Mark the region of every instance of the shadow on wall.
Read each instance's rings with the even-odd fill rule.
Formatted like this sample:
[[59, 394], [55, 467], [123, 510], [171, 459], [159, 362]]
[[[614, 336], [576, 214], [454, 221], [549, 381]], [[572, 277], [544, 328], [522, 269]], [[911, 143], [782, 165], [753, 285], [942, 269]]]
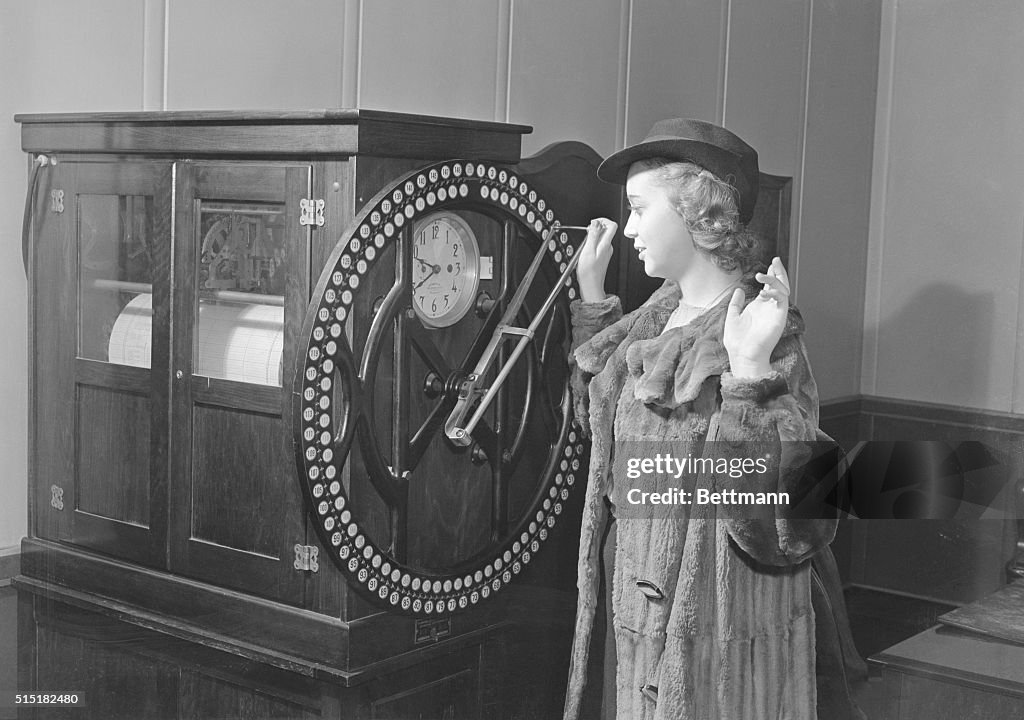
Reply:
[[[936, 282], [919, 290], [906, 302], [897, 307], [882, 306], [875, 368], [877, 395], [969, 407], [991, 407], [992, 398], [1001, 399], [1005, 390], [990, 391], [994, 345], [994, 294], [990, 292], [967, 292], [952, 283]], [[1007, 410], [1010, 398], [1006, 397]]]
[[[807, 347], [809, 361], [818, 389], [820, 401], [826, 403], [831, 399], [855, 395], [860, 392], [860, 378], [856, 376], [862, 345], [863, 322], [861, 314], [855, 318], [847, 314], [840, 314], [829, 309], [804, 305], [798, 298], [795, 304], [802, 314], [806, 324], [805, 343]], [[849, 440], [854, 442], [858, 439], [855, 430]], [[847, 369], [848, 371], [825, 370], [834, 368]], [[859, 357], [850, 357], [855, 354]]]
[[[895, 301], [882, 305], [876, 368], [875, 395], [912, 401], [867, 405], [860, 419], [868, 423], [857, 428], [860, 440], [939, 442], [955, 447], [964, 440], [979, 440], [995, 454], [1007, 483], [1000, 494], [984, 503], [994, 512], [943, 519], [897, 519], [859, 520], [847, 525], [839, 542], [849, 560], [845, 581], [881, 590], [958, 605], [974, 601], [1005, 584], [1004, 567], [1012, 552], [1014, 525], [1012, 521], [1012, 483], [1021, 473], [1020, 433], [987, 426], [984, 411], [978, 414], [977, 426], [972, 413], [940, 413], [921, 403], [993, 409], [995, 405], [1009, 405], [1009, 390], [992, 386], [999, 381], [1005, 356], [998, 353], [997, 342], [1012, 350], [1017, 334], [1005, 340], [997, 337], [994, 291], [968, 292], [953, 282], [934, 281], [921, 287], [904, 302]], [[978, 478], [974, 472], [965, 474], [964, 494], [975, 496]], [[904, 490], [919, 489], [923, 478], [908, 478]], [[898, 288], [889, 286], [888, 297], [899, 296]]]

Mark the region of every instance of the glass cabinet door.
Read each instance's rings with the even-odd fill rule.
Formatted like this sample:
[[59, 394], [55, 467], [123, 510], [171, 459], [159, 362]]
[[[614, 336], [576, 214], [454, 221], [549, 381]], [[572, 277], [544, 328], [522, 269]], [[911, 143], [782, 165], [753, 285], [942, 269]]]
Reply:
[[295, 365], [294, 338], [302, 321], [308, 296], [309, 227], [300, 223], [300, 202], [310, 194], [310, 166], [182, 162], [177, 165], [176, 245], [172, 326], [172, 426], [171, 555], [173, 571], [275, 599], [301, 604], [304, 574], [294, 568], [295, 546], [305, 544], [304, 510], [297, 487], [286, 414], [291, 408], [285, 392]]
[[166, 366], [153, 368], [154, 360], [166, 354], [166, 329], [169, 306], [166, 271], [170, 260], [171, 166], [165, 162], [66, 162], [54, 166], [37, 202], [42, 214], [37, 216], [32, 300], [34, 307], [32, 384], [37, 399], [32, 447], [37, 470], [36, 535], [68, 541], [126, 559], [159, 567], [166, 563], [166, 439], [159, 420], [167, 415]]
[[264, 386], [281, 387], [284, 317], [284, 299], [288, 273], [286, 230], [287, 209], [283, 203], [252, 203], [198, 200], [198, 251], [195, 302], [198, 318], [193, 327], [193, 375]]

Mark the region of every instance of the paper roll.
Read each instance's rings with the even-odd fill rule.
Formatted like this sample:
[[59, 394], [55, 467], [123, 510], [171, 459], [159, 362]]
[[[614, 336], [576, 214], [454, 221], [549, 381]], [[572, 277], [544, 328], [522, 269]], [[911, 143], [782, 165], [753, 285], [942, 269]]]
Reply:
[[112, 363], [147, 368], [151, 367], [152, 307], [152, 294], [142, 293], [133, 298], [123, 309], [117, 318], [112, 329], [108, 345], [108, 361]]
[[[196, 334], [193, 374], [209, 377], [263, 385], [280, 386], [283, 339], [284, 309], [280, 306], [259, 304], [207, 302], [200, 300]], [[151, 366], [152, 314], [152, 294], [142, 292], [127, 304], [114, 323], [108, 347], [108, 360], [113, 363], [147, 368]]]

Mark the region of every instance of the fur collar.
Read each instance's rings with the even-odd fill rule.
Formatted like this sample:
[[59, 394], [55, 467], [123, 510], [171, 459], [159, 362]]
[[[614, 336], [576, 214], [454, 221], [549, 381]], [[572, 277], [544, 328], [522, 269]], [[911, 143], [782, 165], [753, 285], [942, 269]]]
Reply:
[[[626, 349], [626, 366], [634, 381], [634, 395], [642, 403], [672, 410], [696, 399], [704, 382], [712, 377], [719, 377], [729, 370], [729, 355], [722, 340], [730, 297], [725, 297], [714, 307], [690, 323], [662, 334], [670, 315], [679, 303], [679, 286], [674, 283], [665, 283], [639, 311], [649, 322], [643, 324], [655, 332], [644, 337], [636, 336]], [[782, 338], [803, 334], [804, 322], [799, 310], [791, 305]], [[758, 284], [750, 284], [743, 287], [749, 303], [760, 290]], [[635, 322], [628, 328], [612, 335], [620, 335], [618, 343], [628, 337]]]
[[574, 354], [579, 368], [590, 375], [597, 375], [603, 370], [612, 354], [621, 349], [627, 338], [653, 337], [665, 326], [669, 317], [678, 305], [681, 293], [677, 283], [666, 281], [642, 306], [594, 335], [591, 339], [577, 348]]

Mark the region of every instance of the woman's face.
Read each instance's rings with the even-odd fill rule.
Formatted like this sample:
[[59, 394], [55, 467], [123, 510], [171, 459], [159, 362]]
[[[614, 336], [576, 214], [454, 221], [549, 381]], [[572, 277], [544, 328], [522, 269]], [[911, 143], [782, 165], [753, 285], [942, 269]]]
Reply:
[[623, 231], [625, 236], [632, 239], [648, 276], [680, 281], [696, 252], [691, 235], [682, 216], [674, 209], [665, 188], [655, 180], [656, 170], [633, 164], [626, 180], [626, 192], [630, 210], [629, 218]]

